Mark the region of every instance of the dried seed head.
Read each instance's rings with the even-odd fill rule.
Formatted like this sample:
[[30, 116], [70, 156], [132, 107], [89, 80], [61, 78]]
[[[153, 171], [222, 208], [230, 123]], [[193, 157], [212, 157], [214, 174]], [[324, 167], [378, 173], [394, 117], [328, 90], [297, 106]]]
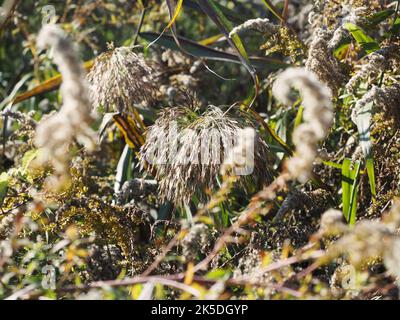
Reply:
[[400, 224], [398, 199], [396, 200], [390, 212], [383, 221], [376, 221], [364, 220], [359, 222], [354, 226], [349, 226], [342, 223], [339, 219], [339, 211], [334, 210], [330, 210], [324, 214], [323, 219], [330, 223], [325, 223], [324, 235], [329, 235], [333, 234], [338, 230], [344, 235], [327, 248], [327, 256], [330, 260], [344, 255], [352, 265], [356, 267], [361, 267], [375, 259], [382, 258], [390, 274], [396, 277], [400, 277], [400, 261], [399, 257], [400, 251], [400, 238], [398, 234], [398, 228]]
[[385, 114], [394, 119], [394, 124], [398, 129], [400, 126], [400, 85], [397, 83], [393, 84], [393, 85], [380, 88], [381, 87], [374, 86], [367, 92], [363, 96], [361, 99], [357, 100], [351, 116], [355, 124], [359, 113], [363, 111], [363, 107], [369, 103], [375, 103], [379, 108], [381, 110], [385, 112]]
[[341, 72], [338, 62], [331, 52], [329, 41], [331, 38], [331, 33], [323, 29], [319, 29], [315, 32], [313, 40], [310, 46], [307, 60], [305, 64], [306, 69], [315, 73], [319, 80], [330, 88], [333, 94], [335, 96], [345, 80], [345, 76]]
[[346, 85], [346, 89], [350, 91], [350, 92], [354, 92], [355, 88], [360, 81], [368, 78], [369, 77], [374, 77], [378, 75], [382, 72], [387, 68], [389, 64], [396, 64], [396, 56], [399, 48], [395, 45], [386, 47], [382, 48], [374, 52], [367, 56], [367, 63], [363, 65], [359, 71], [350, 79]]
[[53, 50], [53, 57], [63, 77], [63, 82], [61, 86], [61, 94], [63, 98], [63, 105], [58, 113], [48, 117], [44, 117], [37, 127], [35, 143], [42, 150], [36, 162], [38, 164], [43, 164], [50, 160], [56, 172], [62, 178], [53, 180], [65, 181], [68, 175], [69, 151], [70, 145], [75, 139], [89, 150], [93, 150], [95, 145], [95, 135], [90, 126], [93, 119], [91, 115], [91, 105], [87, 93], [87, 85], [84, 78], [84, 72], [82, 64], [74, 47], [61, 28], [55, 25], [46, 25], [41, 31], [38, 37], [38, 48], [51, 47]]
[[269, 19], [265, 18], [258, 18], [256, 19], [252, 19], [248, 20], [241, 24], [233, 28], [231, 32], [229, 33], [229, 37], [230, 37], [243, 31], [246, 30], [252, 29], [270, 35], [275, 33], [279, 31], [280, 27], [270, 22]]
[[90, 96], [93, 103], [96, 108], [103, 108], [107, 112], [111, 109], [125, 115], [130, 115], [135, 104], [148, 103], [152, 103], [154, 100], [156, 89], [153, 78], [154, 72], [146, 63], [143, 58], [134, 53], [131, 48], [125, 47], [120, 47], [104, 53], [96, 58], [93, 66], [87, 76], [90, 86]]
[[353, 229], [347, 229], [347, 233], [328, 248], [328, 254], [332, 257], [336, 257], [344, 254], [349, 260], [351, 264], [357, 267], [360, 267], [364, 264], [383, 256], [391, 251], [392, 247], [392, 241], [396, 238], [390, 232], [386, 226], [378, 221], [364, 221], [357, 223]]
[[[201, 112], [197, 99], [189, 98], [185, 106], [164, 109], [154, 125], [148, 128], [145, 145], [141, 148], [142, 164], [149, 172], [154, 174], [159, 183], [160, 194], [163, 199], [167, 199], [179, 204], [188, 202], [195, 193], [201, 200], [205, 199], [205, 191], [215, 189], [222, 164], [235, 143], [241, 129], [254, 125], [250, 119], [243, 114], [238, 115], [232, 110], [226, 114], [219, 108], [214, 106], [209, 106], [205, 112]], [[266, 145], [261, 138], [257, 137], [254, 143], [254, 171], [248, 177], [260, 183], [269, 182], [271, 178], [271, 172], [268, 166], [268, 159], [271, 155]], [[241, 176], [240, 181], [246, 187], [246, 176]]]
[[194, 261], [200, 255], [204, 255], [209, 250], [210, 246], [210, 241], [211, 235], [207, 225], [202, 223], [198, 223], [193, 225], [190, 229], [189, 233], [185, 236], [181, 243], [182, 247], [182, 253], [186, 261]]
[[303, 116], [304, 122], [295, 129], [293, 133], [293, 141], [296, 147], [296, 155], [287, 162], [287, 168], [293, 178], [297, 178], [300, 182], [305, 183], [311, 176], [313, 162], [317, 154], [317, 142], [325, 137], [333, 121], [333, 116], [331, 100], [331, 95], [329, 89], [322, 84], [313, 73], [301, 68], [290, 68], [280, 74], [276, 80], [273, 87], [273, 92], [275, 96], [284, 103], [289, 104], [293, 102], [293, 96], [291, 90], [293, 87], [299, 90], [303, 98], [304, 111]]
[[333, 209], [329, 209], [322, 215], [320, 225], [320, 233], [326, 235], [335, 235], [339, 234], [343, 231], [346, 226], [343, 222], [343, 214], [341, 211]]

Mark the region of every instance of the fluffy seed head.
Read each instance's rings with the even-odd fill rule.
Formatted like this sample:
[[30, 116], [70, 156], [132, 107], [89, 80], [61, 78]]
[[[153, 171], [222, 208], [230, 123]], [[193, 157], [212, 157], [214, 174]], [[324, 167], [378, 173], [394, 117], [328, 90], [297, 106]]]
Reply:
[[329, 41], [332, 35], [331, 32], [321, 29], [317, 29], [309, 48], [308, 57], [305, 65], [307, 70], [312, 71], [322, 83], [326, 84], [331, 90], [335, 96], [346, 78], [344, 76], [341, 72], [338, 62], [331, 52]]
[[90, 96], [93, 103], [96, 108], [104, 108], [107, 113], [110, 109], [126, 115], [130, 115], [135, 104], [148, 103], [152, 103], [154, 99], [156, 88], [153, 78], [154, 72], [146, 63], [143, 58], [134, 53], [130, 47], [119, 47], [104, 53], [97, 57], [93, 66], [87, 76], [90, 86]]
[[[222, 164], [233, 147], [241, 129], [253, 125], [252, 121], [244, 114], [237, 115], [232, 110], [227, 115], [219, 108], [211, 105], [202, 113], [196, 101], [188, 101], [187, 105], [183, 106], [164, 109], [153, 126], [148, 128], [145, 145], [141, 148], [142, 164], [149, 172], [154, 174], [159, 183], [160, 194], [163, 199], [167, 199], [179, 204], [188, 202], [195, 193], [202, 201], [205, 197], [205, 191], [215, 189]], [[249, 176], [240, 176], [241, 183], [246, 185], [246, 179], [252, 179], [261, 183], [270, 181], [271, 172], [268, 166], [268, 159], [271, 155], [266, 145], [260, 137], [253, 135], [254, 140], [254, 169]]]
[[308, 71], [303, 68], [290, 68], [280, 74], [276, 80], [273, 87], [273, 92], [276, 98], [286, 104], [290, 104], [294, 102], [294, 97], [292, 93], [292, 87], [298, 89], [302, 95], [304, 108], [303, 118], [304, 122], [295, 129], [293, 133], [293, 141], [296, 147], [296, 156], [290, 159], [287, 163], [287, 168], [293, 178], [297, 178], [300, 182], [304, 183], [311, 177], [312, 165], [317, 153], [317, 142], [325, 137], [332, 123], [333, 116], [330, 90], [322, 84], [313, 73]]
[[91, 115], [91, 107], [87, 92], [87, 85], [84, 78], [84, 71], [80, 60], [74, 47], [61, 28], [55, 25], [46, 25], [41, 31], [38, 37], [37, 43], [39, 48], [51, 47], [53, 50], [53, 58], [59, 70], [63, 77], [63, 82], [61, 86], [61, 94], [63, 98], [63, 104], [59, 112], [48, 117], [44, 117], [37, 127], [36, 134], [35, 143], [42, 151], [37, 160], [37, 164], [43, 164], [50, 160], [57, 174], [63, 178], [58, 180], [62, 181], [68, 174], [69, 151], [70, 145], [75, 139], [89, 150], [93, 150], [95, 145], [95, 135], [90, 126], [93, 119]]
[[253, 29], [263, 33], [272, 34], [276, 32], [278, 32], [280, 27], [270, 22], [269, 19], [265, 18], [255, 18], [257, 19], [252, 19], [248, 20], [241, 24], [233, 28], [231, 32], [229, 33], [229, 37], [231, 37], [235, 34], [237, 34], [245, 30]]

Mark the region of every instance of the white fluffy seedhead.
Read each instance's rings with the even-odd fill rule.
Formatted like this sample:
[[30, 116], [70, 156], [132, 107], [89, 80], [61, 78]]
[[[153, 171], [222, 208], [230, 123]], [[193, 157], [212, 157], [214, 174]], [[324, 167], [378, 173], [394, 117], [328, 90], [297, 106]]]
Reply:
[[59, 112], [54, 115], [43, 118], [37, 127], [36, 134], [35, 143], [42, 151], [38, 160], [38, 164], [43, 164], [50, 161], [58, 175], [68, 175], [69, 149], [71, 143], [75, 139], [89, 150], [94, 149], [96, 139], [94, 133], [90, 127], [92, 121], [91, 110], [91, 105], [88, 96], [88, 91], [85, 79], [85, 73], [80, 60], [78, 54], [73, 45], [67, 38], [63, 30], [58, 25], [46, 25], [40, 32], [37, 41], [38, 47], [42, 49], [47, 48], [51, 48], [54, 61], [57, 65], [60, 72], [63, 78], [63, 82], [61, 86], [61, 93], [63, 100], [63, 104]]
[[103, 107], [106, 111], [114, 110], [126, 115], [132, 115], [134, 106], [142, 103], [151, 104], [155, 96], [156, 88], [154, 80], [154, 71], [146, 63], [144, 59], [132, 51], [132, 48], [126, 47], [119, 47], [101, 54], [95, 59], [94, 64], [87, 76], [90, 86], [90, 95], [93, 105], [97, 108]]
[[272, 23], [271, 23], [269, 19], [265, 18], [258, 18], [254, 19], [250, 19], [239, 25], [233, 28], [231, 32], [229, 33], [229, 37], [231, 37], [235, 34], [237, 34], [245, 30], [247, 30], [251, 29], [256, 30], [265, 34], [273, 34], [279, 31], [279, 26]]
[[304, 122], [294, 130], [293, 137], [293, 141], [296, 147], [296, 156], [290, 159], [286, 165], [293, 178], [297, 178], [302, 183], [306, 182], [310, 177], [312, 169], [312, 165], [317, 153], [317, 142], [325, 137], [332, 123], [333, 116], [330, 90], [320, 82], [313, 73], [303, 68], [290, 68], [280, 74], [276, 80], [273, 87], [273, 93], [276, 98], [285, 104], [292, 104], [295, 100], [295, 96], [292, 89], [295, 88], [299, 91], [303, 99], [304, 112], [303, 117]]

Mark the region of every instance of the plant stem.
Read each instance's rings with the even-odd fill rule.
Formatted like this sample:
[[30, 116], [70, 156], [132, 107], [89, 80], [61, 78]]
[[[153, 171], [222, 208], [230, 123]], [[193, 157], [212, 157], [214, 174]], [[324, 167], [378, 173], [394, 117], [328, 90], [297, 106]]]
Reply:
[[139, 36], [140, 31], [144, 21], [145, 15], [147, 9], [148, 8], [144, 7], [141, 12], [140, 20], [139, 21], [134, 37], [132, 44], [133, 46], [137, 44], [138, 34]]

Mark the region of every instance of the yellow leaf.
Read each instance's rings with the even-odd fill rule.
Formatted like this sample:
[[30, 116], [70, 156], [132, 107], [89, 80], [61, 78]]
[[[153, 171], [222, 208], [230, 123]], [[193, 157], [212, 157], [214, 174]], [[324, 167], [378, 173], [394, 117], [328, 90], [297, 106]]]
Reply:
[[[14, 104], [17, 103], [24, 101], [30, 98], [56, 89], [61, 85], [62, 81], [62, 76], [59, 74], [43, 82], [32, 89], [17, 96], [13, 101]], [[84, 63], [84, 67], [86, 70], [90, 70], [93, 65], [93, 60], [91, 60]]]

